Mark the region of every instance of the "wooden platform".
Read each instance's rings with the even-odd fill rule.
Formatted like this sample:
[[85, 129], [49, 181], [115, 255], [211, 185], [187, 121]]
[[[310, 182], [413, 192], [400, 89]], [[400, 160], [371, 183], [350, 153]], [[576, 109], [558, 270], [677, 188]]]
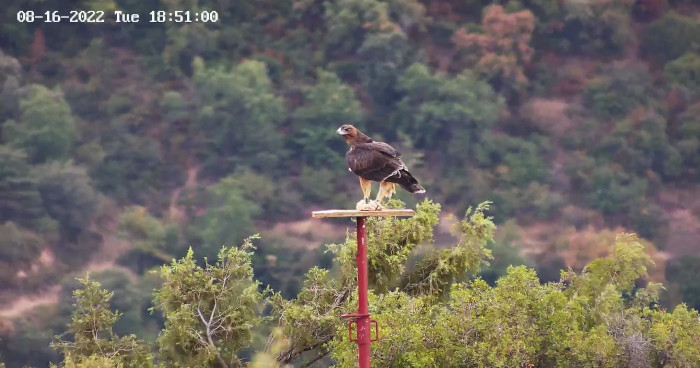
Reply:
[[409, 217], [415, 215], [415, 211], [410, 209], [388, 209], [376, 211], [345, 210], [338, 209], [333, 210], [313, 211], [311, 216], [314, 218], [331, 218], [354, 217]]

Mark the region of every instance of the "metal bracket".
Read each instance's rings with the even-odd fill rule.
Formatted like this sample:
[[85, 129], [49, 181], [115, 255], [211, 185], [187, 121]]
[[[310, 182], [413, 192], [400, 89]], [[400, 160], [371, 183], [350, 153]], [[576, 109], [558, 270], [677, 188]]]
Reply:
[[339, 317], [342, 319], [350, 319], [353, 321], [354, 321], [360, 318], [367, 318], [371, 315], [367, 314], [363, 314], [352, 313], [348, 314], [344, 314]]
[[[369, 319], [370, 329], [370, 342], [374, 342], [379, 340], [379, 329], [378, 322], [373, 319]], [[353, 325], [355, 325], [354, 331], [358, 330], [357, 329], [357, 318], [352, 320], [348, 321], [348, 325], [349, 341], [353, 342], [357, 342], [357, 337], [353, 338]], [[372, 325], [374, 325], [374, 332], [375, 338], [371, 338], [371, 333]], [[354, 334], [357, 336], [357, 333]]]
[[[378, 341], [379, 339], [379, 328], [378, 323], [376, 320], [372, 319], [370, 321], [370, 342]], [[375, 328], [375, 337], [373, 340], [371, 337], [371, 325], [374, 324]]]

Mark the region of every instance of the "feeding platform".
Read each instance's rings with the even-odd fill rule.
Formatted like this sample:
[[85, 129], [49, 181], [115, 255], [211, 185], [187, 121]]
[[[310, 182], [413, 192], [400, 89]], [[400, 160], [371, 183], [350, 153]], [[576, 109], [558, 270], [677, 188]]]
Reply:
[[335, 209], [331, 210], [313, 211], [312, 218], [325, 218], [366, 217], [410, 217], [415, 215], [415, 211], [410, 209], [390, 209], [369, 211], [357, 210], [352, 210]]

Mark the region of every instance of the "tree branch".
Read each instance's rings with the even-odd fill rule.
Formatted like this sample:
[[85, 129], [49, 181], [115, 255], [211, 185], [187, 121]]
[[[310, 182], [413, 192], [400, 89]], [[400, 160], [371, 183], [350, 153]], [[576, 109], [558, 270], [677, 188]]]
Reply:
[[[207, 341], [211, 348], [213, 348], [215, 352], [215, 355], [220, 364], [222, 368], [229, 368], [229, 366], [220, 354], [214, 342], [213, 341], [210, 326], [211, 320], [207, 321], [198, 306], [197, 308], [197, 312], [206, 329], [206, 337]], [[212, 311], [212, 316], [216, 306], [216, 302]]]

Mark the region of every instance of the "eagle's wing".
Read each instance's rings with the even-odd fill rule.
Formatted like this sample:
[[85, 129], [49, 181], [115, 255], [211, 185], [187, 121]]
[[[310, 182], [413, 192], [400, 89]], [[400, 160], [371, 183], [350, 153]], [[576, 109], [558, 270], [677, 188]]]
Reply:
[[346, 161], [350, 170], [354, 173], [364, 178], [380, 182], [395, 174], [400, 170], [406, 168], [401, 159], [401, 154], [394, 148], [387, 144], [382, 142], [370, 142], [355, 145], [346, 155]]

